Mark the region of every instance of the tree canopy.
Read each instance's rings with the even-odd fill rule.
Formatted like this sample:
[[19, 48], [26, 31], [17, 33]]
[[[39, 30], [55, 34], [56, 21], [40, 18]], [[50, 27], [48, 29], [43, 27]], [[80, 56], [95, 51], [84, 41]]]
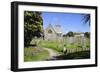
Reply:
[[89, 32], [85, 32], [84, 35], [85, 37], [90, 38], [90, 33]]
[[66, 34], [62, 36], [67, 37], [65, 36], [73, 37], [74, 35], [75, 34], [71, 31], [70, 31]]
[[43, 34], [43, 20], [41, 14], [43, 13], [39, 12], [28, 11], [24, 11], [24, 45], [26, 45], [30, 44], [31, 41], [33, 37], [41, 37], [41, 34]]

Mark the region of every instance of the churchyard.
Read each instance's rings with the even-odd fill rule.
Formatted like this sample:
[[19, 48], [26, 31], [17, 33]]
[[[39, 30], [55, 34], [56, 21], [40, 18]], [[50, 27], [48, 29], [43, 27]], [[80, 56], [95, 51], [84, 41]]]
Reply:
[[[69, 13], [64, 14], [66, 13], [46, 12], [42, 12], [28, 11], [24, 11], [24, 60], [25, 62], [38, 61], [45, 61], [62, 60], [67, 60], [84, 59], [89, 59], [90, 57], [90, 50], [91, 52], [90, 45], [90, 25], [89, 21], [90, 19], [90, 15], [88, 14]], [[81, 18], [84, 18], [84, 25], [82, 22]]]

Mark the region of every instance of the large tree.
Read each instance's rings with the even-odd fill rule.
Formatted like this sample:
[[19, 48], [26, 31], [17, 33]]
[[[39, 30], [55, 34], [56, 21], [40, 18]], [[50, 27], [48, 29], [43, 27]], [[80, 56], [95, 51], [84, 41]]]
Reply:
[[29, 45], [32, 39], [32, 38], [36, 36], [37, 37], [41, 37], [41, 35], [43, 32], [43, 20], [41, 14], [43, 13], [39, 12], [27, 11], [24, 11], [24, 45]]

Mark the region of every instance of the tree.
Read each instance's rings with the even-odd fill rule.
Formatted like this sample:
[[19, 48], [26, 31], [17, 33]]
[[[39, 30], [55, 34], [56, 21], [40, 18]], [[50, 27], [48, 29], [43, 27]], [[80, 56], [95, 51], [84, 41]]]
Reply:
[[88, 22], [89, 22], [89, 27], [90, 25], [90, 14], [83, 14], [83, 20], [85, 24]]
[[41, 34], [43, 34], [43, 20], [41, 16], [42, 13], [40, 12], [26, 11], [24, 13], [24, 45], [29, 45], [32, 39], [32, 38], [36, 36], [37, 37], [41, 37]]
[[85, 37], [90, 38], [90, 33], [89, 32], [85, 32], [84, 35]]
[[71, 31], [69, 31], [66, 35], [66, 36], [73, 37], [74, 35], [75, 34]]

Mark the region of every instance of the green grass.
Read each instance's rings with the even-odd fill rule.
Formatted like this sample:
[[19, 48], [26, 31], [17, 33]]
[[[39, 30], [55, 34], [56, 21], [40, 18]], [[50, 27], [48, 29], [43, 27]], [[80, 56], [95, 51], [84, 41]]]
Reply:
[[41, 50], [37, 48], [27, 47], [29, 48], [24, 48], [24, 60], [25, 62], [34, 61], [42, 61], [48, 58], [49, 56], [49, 52], [45, 50]]
[[72, 59], [81, 59], [90, 58], [90, 51], [81, 51], [79, 52], [71, 53], [67, 55], [67, 58]]
[[50, 41], [48, 41], [44, 40], [40, 42], [39, 45], [41, 47], [49, 48], [59, 52], [61, 52], [63, 48], [63, 42]]
[[[43, 40], [39, 42], [38, 46], [45, 48], [43, 47], [48, 48], [49, 48], [57, 51], [61, 53], [64, 47], [64, 44], [66, 48], [69, 49], [82, 48], [82, 45], [80, 44], [70, 44], [66, 43], [66, 45], [64, 42], [60, 41], [61, 42], [57, 41], [51, 41]], [[88, 43], [88, 46], [85, 48], [89, 48], [90, 47]]]
[[86, 59], [90, 58], [90, 51], [79, 51], [81, 52], [70, 53], [66, 55], [62, 55], [57, 57], [58, 60], [63, 60], [76, 59]]
[[[66, 48], [69, 49], [76, 49], [77, 48], [82, 49], [82, 45], [80, 44], [70, 44], [66, 43], [66, 44], [62, 41], [55, 41], [57, 40], [53, 41], [43, 40], [38, 39], [38, 41], [36, 38], [35, 43], [37, 43], [37, 47], [41, 47], [41, 48], [27, 47], [24, 48], [24, 60], [25, 62], [34, 61], [43, 61], [48, 59], [49, 57], [49, 52], [45, 50], [41, 49], [44, 48], [49, 48], [54, 50], [60, 53], [61, 54], [62, 54], [61, 57], [63, 59], [72, 59], [85, 58], [89, 58], [90, 56], [90, 51], [85, 51], [81, 52], [83, 51], [80, 52], [70, 53], [66, 55], [63, 55], [63, 52], [62, 52], [64, 47], [64, 44]], [[86, 48], [90, 48], [90, 43], [89, 40], [86, 44]], [[34, 44], [34, 40], [30, 43], [33, 44]]]

